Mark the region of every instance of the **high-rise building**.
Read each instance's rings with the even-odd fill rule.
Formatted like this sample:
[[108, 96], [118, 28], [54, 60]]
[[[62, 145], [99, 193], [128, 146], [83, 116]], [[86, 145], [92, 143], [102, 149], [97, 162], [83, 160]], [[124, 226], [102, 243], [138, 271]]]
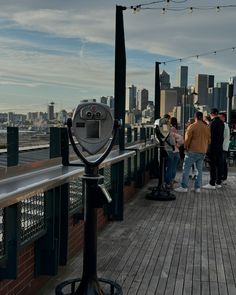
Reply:
[[171, 86], [170, 81], [170, 76], [167, 72], [163, 70], [161, 74], [160, 75], [160, 88], [161, 90], [170, 89]]
[[198, 74], [195, 79], [196, 92], [198, 93], [198, 103], [201, 105], [206, 105], [211, 106], [212, 104], [212, 90], [209, 91], [209, 89], [214, 87], [214, 77], [213, 75], [199, 74]]
[[226, 111], [227, 109], [227, 91], [228, 83], [226, 82], [218, 82], [217, 84], [216, 82], [216, 87], [214, 88], [213, 97], [213, 106], [211, 107], [215, 107], [217, 108], [221, 111]]
[[148, 102], [148, 90], [144, 88], [140, 90], [138, 90], [137, 95], [137, 109], [142, 111], [147, 108]]
[[161, 90], [161, 94], [160, 109], [160, 116], [162, 117], [167, 113], [171, 113], [176, 105], [177, 105], [177, 91], [173, 89], [168, 89], [170, 90]]
[[214, 75], [208, 75], [208, 88], [213, 88], [214, 86]]
[[131, 110], [136, 109], [137, 105], [137, 100], [136, 102], [137, 96], [137, 90], [136, 86], [132, 85], [129, 88], [129, 108], [128, 108], [131, 112]]
[[53, 120], [54, 118], [54, 102], [51, 102], [48, 106], [47, 108], [48, 120]]
[[177, 87], [184, 88], [188, 86], [188, 66], [180, 66], [177, 71]]

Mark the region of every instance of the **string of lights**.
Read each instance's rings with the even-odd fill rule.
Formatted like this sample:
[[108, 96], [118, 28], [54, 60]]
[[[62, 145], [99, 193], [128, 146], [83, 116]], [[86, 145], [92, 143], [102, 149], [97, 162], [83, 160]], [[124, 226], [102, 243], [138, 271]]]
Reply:
[[216, 55], [218, 53], [231, 50], [231, 51], [235, 51], [236, 53], [236, 46], [231, 47], [227, 48], [211, 51], [202, 53], [188, 56], [182, 58], [178, 58], [165, 61], [159, 63], [165, 65], [169, 63], [176, 62], [181, 62], [185, 60], [195, 58], [199, 59], [201, 57], [211, 55]]
[[180, 1], [174, 0], [162, 0], [158, 1], [155, 1], [147, 3], [140, 4], [133, 6], [127, 7], [127, 9], [130, 9], [134, 11], [132, 12], [137, 12], [141, 10], [158, 10], [162, 12], [163, 14], [167, 12], [168, 11], [176, 11], [174, 12], [188, 11], [191, 13], [198, 10], [214, 10], [218, 12], [219, 12], [223, 9], [232, 8], [236, 8], [236, 4], [220, 5], [213, 6], [208, 5], [202, 6], [188, 6], [176, 7], [172, 7], [168, 5], [165, 7], [155, 7], [151, 6], [155, 4], [165, 3], [169, 4], [170, 3], [181, 4], [186, 2], [189, 0], [178, 0]]

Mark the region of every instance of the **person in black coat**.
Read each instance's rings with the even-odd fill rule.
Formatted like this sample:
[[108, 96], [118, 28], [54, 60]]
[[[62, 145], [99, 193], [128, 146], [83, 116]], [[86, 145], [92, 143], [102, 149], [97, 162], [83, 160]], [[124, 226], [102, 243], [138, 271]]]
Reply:
[[211, 111], [210, 115], [211, 119], [210, 125], [211, 137], [211, 143], [209, 146], [208, 152], [207, 154], [209, 158], [210, 162], [209, 161], [210, 167], [210, 179], [209, 183], [203, 186], [203, 188], [208, 189], [222, 188], [222, 180], [223, 158], [223, 152], [224, 130], [224, 124], [220, 118], [219, 119], [219, 114], [218, 109], [214, 108]]

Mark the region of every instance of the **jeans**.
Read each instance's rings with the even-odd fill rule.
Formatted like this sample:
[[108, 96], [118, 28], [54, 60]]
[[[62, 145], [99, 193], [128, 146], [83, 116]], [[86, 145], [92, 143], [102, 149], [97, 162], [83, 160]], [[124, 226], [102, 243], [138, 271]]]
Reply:
[[166, 184], [170, 184], [173, 179], [175, 178], [176, 174], [177, 167], [180, 159], [180, 156], [178, 152], [176, 152], [168, 151], [168, 156], [165, 160], [165, 170], [164, 179]]
[[210, 151], [209, 155], [210, 163], [210, 184], [214, 186], [216, 185], [214, 184], [218, 184], [220, 185], [222, 181], [223, 160], [223, 155], [222, 157], [223, 151], [221, 150], [213, 150], [215, 151]]
[[199, 153], [191, 152], [187, 152], [184, 159], [182, 176], [181, 185], [184, 188], [188, 188], [189, 175], [191, 168], [194, 163], [196, 164], [197, 174], [196, 178], [195, 179], [194, 188], [196, 189], [201, 188], [202, 184], [202, 174], [203, 164], [205, 156], [205, 153]]

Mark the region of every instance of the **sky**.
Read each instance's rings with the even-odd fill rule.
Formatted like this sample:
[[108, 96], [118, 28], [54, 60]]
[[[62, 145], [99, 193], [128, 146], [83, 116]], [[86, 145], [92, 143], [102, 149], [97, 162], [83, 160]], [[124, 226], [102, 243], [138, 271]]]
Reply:
[[[78, 105], [81, 99], [88, 99], [114, 95], [114, 49], [115, 27], [115, 13], [116, 5], [129, 6], [148, 3], [152, 1], [112, 0], [39, 0], [0, 0], [0, 112], [26, 113], [30, 111], [47, 111], [47, 103], [54, 102], [56, 111], [63, 109], [70, 111]], [[192, 14], [187, 11], [176, 12], [168, 11], [163, 15], [160, 10], [144, 10], [134, 13], [130, 9], [124, 10], [124, 21], [127, 63], [127, 76], [126, 81], [127, 87], [132, 84], [136, 85], [138, 89], [145, 88], [149, 89], [149, 96], [152, 101], [154, 94], [154, 82], [155, 62], [199, 54], [210, 51], [217, 51], [224, 48], [236, 47], [236, 40], [234, 32], [236, 25], [236, 8], [222, 8], [220, 12], [213, 10], [194, 10]], [[230, 77], [236, 76], [236, 51], [230, 50], [208, 56], [190, 59], [164, 65], [160, 65], [160, 71], [165, 70], [171, 75], [172, 86], [176, 85], [176, 70], [181, 65], [187, 65], [189, 69], [189, 84], [194, 84], [194, 78], [197, 73], [215, 75], [215, 82], [229, 81]], [[151, 7], [181, 7], [235, 4], [235, 0], [186, 0], [185, 3], [161, 3]]]

